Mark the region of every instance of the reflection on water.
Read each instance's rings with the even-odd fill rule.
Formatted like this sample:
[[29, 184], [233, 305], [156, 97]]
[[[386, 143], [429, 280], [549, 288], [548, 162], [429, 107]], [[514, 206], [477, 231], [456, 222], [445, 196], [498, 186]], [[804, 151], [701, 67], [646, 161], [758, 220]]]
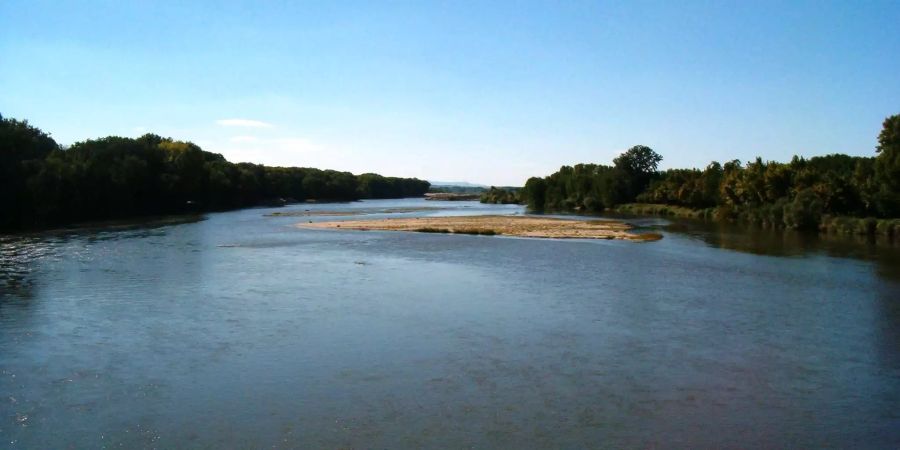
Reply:
[[[130, 448], [395, 447], [896, 447], [900, 440], [900, 283], [896, 248], [788, 234], [757, 233], [696, 223], [645, 219], [640, 225], [661, 228], [666, 238], [653, 243], [565, 240], [297, 229], [291, 225], [304, 220], [331, 220], [335, 217], [265, 217], [274, 208], [211, 214], [202, 222], [0, 238], [0, 437], [10, 448], [123, 447]], [[374, 215], [398, 207], [401, 215], [472, 214], [522, 214], [521, 207], [402, 200], [293, 206], [279, 210], [365, 211]], [[408, 211], [426, 206], [448, 209]]]
[[30, 239], [24, 238], [18, 239], [0, 238], [0, 299], [9, 298], [19, 298], [26, 299], [31, 296], [32, 281], [27, 276], [30, 271], [31, 265], [41, 258], [47, 252], [50, 247], [40, 242], [40, 239]]
[[786, 230], [769, 230], [732, 224], [693, 220], [675, 220], [658, 223], [666, 230], [688, 236], [716, 247], [759, 255], [787, 257], [800, 257], [821, 254], [837, 258], [847, 258], [867, 260], [875, 263], [882, 276], [900, 281], [900, 242], [864, 236], [824, 235]]
[[[165, 236], [161, 228], [203, 220], [202, 216], [184, 215], [137, 221], [113, 221], [81, 226], [75, 228], [63, 229], [17, 235], [0, 235], [0, 306], [4, 300], [16, 299], [28, 299], [35, 282], [28, 274], [45, 258], [58, 258], [57, 249], [68, 241], [83, 241], [82, 251], [89, 244], [97, 241], [139, 238], [155, 235]], [[77, 256], [78, 250], [70, 247], [70, 256]]]

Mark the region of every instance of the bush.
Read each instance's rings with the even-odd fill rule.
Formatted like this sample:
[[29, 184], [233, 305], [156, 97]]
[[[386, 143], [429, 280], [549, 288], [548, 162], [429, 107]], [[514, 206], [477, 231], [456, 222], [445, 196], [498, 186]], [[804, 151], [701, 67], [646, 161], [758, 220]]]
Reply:
[[415, 229], [413, 230], [417, 232], [432, 233], [451, 233], [451, 230], [442, 228], [427, 227], [424, 227]]
[[822, 217], [823, 207], [822, 202], [812, 190], [807, 189], [799, 192], [793, 201], [784, 206], [783, 215], [783, 221], [785, 226], [792, 229], [803, 230], [814, 230], [818, 229]]

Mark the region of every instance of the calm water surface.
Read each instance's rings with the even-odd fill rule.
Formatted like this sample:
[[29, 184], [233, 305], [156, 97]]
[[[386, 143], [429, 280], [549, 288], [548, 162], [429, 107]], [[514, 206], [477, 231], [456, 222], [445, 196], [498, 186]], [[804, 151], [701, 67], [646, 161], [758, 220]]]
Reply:
[[[900, 258], [898, 248], [684, 223], [665, 228], [662, 242], [644, 243], [296, 229], [292, 224], [335, 217], [264, 217], [269, 212], [307, 209], [380, 213], [391, 207], [447, 207], [398, 215], [521, 214], [519, 207], [414, 200], [293, 206], [212, 214], [197, 222], [0, 238], [0, 447], [32, 448], [493, 447], [848, 447], [897, 448], [900, 444]], [[667, 222], [651, 219], [640, 224], [657, 228]]]

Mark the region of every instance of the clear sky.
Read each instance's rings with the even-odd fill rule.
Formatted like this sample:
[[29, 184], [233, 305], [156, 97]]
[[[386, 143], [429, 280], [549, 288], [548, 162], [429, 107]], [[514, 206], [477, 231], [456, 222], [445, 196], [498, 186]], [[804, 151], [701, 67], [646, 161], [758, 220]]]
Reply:
[[211, 2], [193, 1], [76, 1], [4, 0], [0, 2], [0, 114], [30, 121], [64, 144], [107, 135], [137, 136], [149, 132], [195, 142], [234, 161], [326, 168], [437, 180], [520, 186], [528, 176], [549, 174], [564, 164], [588, 162], [606, 163], [633, 144], [649, 145], [664, 156], [663, 167], [702, 167], [712, 160], [750, 159], [756, 156], [776, 160], [838, 152], [871, 156], [884, 117], [900, 112], [900, 1], [658, 1], [575, 2], [425, 1], [392, 2], [286, 1]]

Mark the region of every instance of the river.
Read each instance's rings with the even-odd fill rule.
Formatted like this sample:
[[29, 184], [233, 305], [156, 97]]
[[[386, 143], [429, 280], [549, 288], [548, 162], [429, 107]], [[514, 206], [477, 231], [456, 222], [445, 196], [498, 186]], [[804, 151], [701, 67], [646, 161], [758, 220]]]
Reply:
[[[521, 207], [407, 199], [332, 204], [307, 204], [209, 214], [200, 219], [0, 237], [0, 445], [11, 448], [351, 448], [818, 447], [900, 447], [900, 252], [899, 247], [657, 219], [635, 221], [664, 233], [661, 241], [553, 240], [395, 232], [298, 229], [292, 225], [310, 220], [335, 220], [335, 216], [266, 216], [274, 211], [358, 211], [374, 217], [473, 214], [523, 214]], [[390, 208], [440, 208], [391, 213]]]

